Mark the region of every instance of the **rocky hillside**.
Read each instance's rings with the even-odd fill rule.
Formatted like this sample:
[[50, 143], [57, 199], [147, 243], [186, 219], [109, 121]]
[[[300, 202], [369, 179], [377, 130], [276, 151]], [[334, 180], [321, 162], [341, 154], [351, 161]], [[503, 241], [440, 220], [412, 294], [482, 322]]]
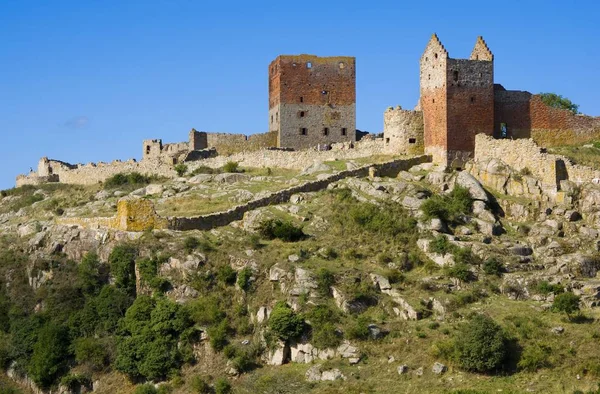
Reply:
[[202, 174], [171, 180], [124, 177], [101, 186], [82, 187], [54, 185], [3, 190], [0, 205], [0, 358], [5, 374], [0, 379], [0, 393], [36, 392], [69, 393], [488, 393], [555, 393], [596, 392], [600, 376], [599, 279], [600, 186], [575, 187], [563, 206], [523, 193], [516, 197], [485, 189], [467, 172], [447, 173], [429, 164], [418, 165], [394, 178], [346, 178], [318, 192], [293, 195], [290, 202], [249, 211], [241, 221], [206, 232], [153, 230], [138, 233], [55, 224], [58, 217], [112, 216], [119, 198], [130, 195], [153, 200], [159, 212], [197, 214], [226, 208], [264, 190], [271, 191], [353, 165], [344, 162], [315, 165], [307, 172], [248, 169], [245, 175]]

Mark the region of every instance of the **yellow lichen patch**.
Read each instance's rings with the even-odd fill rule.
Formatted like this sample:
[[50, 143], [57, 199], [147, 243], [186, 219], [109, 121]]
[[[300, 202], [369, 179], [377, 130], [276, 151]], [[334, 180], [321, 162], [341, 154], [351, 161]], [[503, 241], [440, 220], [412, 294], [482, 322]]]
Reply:
[[112, 226], [113, 228], [126, 231], [143, 231], [149, 229], [164, 229], [168, 227], [168, 221], [157, 215], [153, 204], [149, 199], [131, 198], [119, 200], [117, 207], [117, 216], [113, 219]]

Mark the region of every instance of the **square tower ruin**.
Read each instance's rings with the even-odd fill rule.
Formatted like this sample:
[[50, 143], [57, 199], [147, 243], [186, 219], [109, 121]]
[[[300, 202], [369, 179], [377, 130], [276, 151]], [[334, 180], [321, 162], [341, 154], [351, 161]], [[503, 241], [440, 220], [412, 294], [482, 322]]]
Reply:
[[423, 112], [425, 153], [432, 155], [434, 163], [445, 166], [460, 167], [473, 156], [475, 144], [475, 135], [482, 133], [492, 136], [494, 128], [494, 102], [493, 55], [482, 37], [478, 37], [474, 48], [469, 59], [452, 59], [435, 33], [430, 40], [420, 60], [420, 105]]
[[269, 66], [269, 131], [277, 132], [277, 146], [284, 148], [303, 149], [340, 142], [355, 142], [356, 118], [355, 57], [320, 57], [312, 55], [283, 55], [276, 58]]

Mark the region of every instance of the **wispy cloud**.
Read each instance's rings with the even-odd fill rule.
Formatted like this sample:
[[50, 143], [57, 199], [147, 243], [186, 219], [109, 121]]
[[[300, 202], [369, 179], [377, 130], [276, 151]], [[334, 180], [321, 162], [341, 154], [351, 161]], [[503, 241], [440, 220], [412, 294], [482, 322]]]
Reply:
[[70, 128], [73, 129], [80, 129], [86, 127], [89, 123], [89, 118], [86, 116], [77, 116], [71, 119], [70, 119], [64, 123], [64, 127]]

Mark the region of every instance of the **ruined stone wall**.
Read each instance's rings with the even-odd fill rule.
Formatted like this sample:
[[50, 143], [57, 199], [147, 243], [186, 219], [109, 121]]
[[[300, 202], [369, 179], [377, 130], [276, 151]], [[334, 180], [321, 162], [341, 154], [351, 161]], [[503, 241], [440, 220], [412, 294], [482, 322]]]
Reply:
[[504, 139], [494, 139], [488, 136], [481, 134], [476, 136], [475, 160], [481, 162], [492, 159], [496, 159], [518, 171], [528, 170], [532, 175], [541, 180], [543, 188], [550, 190], [560, 190], [560, 180], [567, 179], [579, 184], [590, 182], [595, 178], [600, 178], [600, 172], [589, 167], [572, 164], [567, 157], [547, 153], [531, 139], [518, 139], [514, 140]]
[[532, 138], [539, 144], [543, 146], [554, 146], [581, 143], [600, 138], [600, 117], [593, 117], [575, 114], [567, 110], [555, 108], [548, 106], [542, 101], [541, 96], [524, 91], [512, 91], [504, 89], [501, 85], [495, 85], [495, 108], [494, 135], [501, 136], [501, 123], [506, 123], [509, 138]]
[[391, 154], [399, 154], [416, 155], [424, 153], [423, 114], [421, 111], [402, 110], [400, 106], [394, 108], [390, 107], [384, 113], [384, 134], [385, 152]]
[[329, 144], [339, 142], [354, 142], [356, 126], [355, 94], [355, 57], [319, 57], [311, 55], [299, 55], [297, 56], [280, 56], [269, 65], [269, 130], [278, 132], [277, 146], [296, 149], [306, 149], [322, 144]]
[[206, 133], [207, 137], [207, 146], [210, 148], [215, 148], [219, 155], [228, 155], [245, 151], [252, 151], [270, 147], [275, 147], [277, 143], [277, 135], [273, 132], [257, 134], [255, 134], [248, 136], [241, 134], [219, 133]]

